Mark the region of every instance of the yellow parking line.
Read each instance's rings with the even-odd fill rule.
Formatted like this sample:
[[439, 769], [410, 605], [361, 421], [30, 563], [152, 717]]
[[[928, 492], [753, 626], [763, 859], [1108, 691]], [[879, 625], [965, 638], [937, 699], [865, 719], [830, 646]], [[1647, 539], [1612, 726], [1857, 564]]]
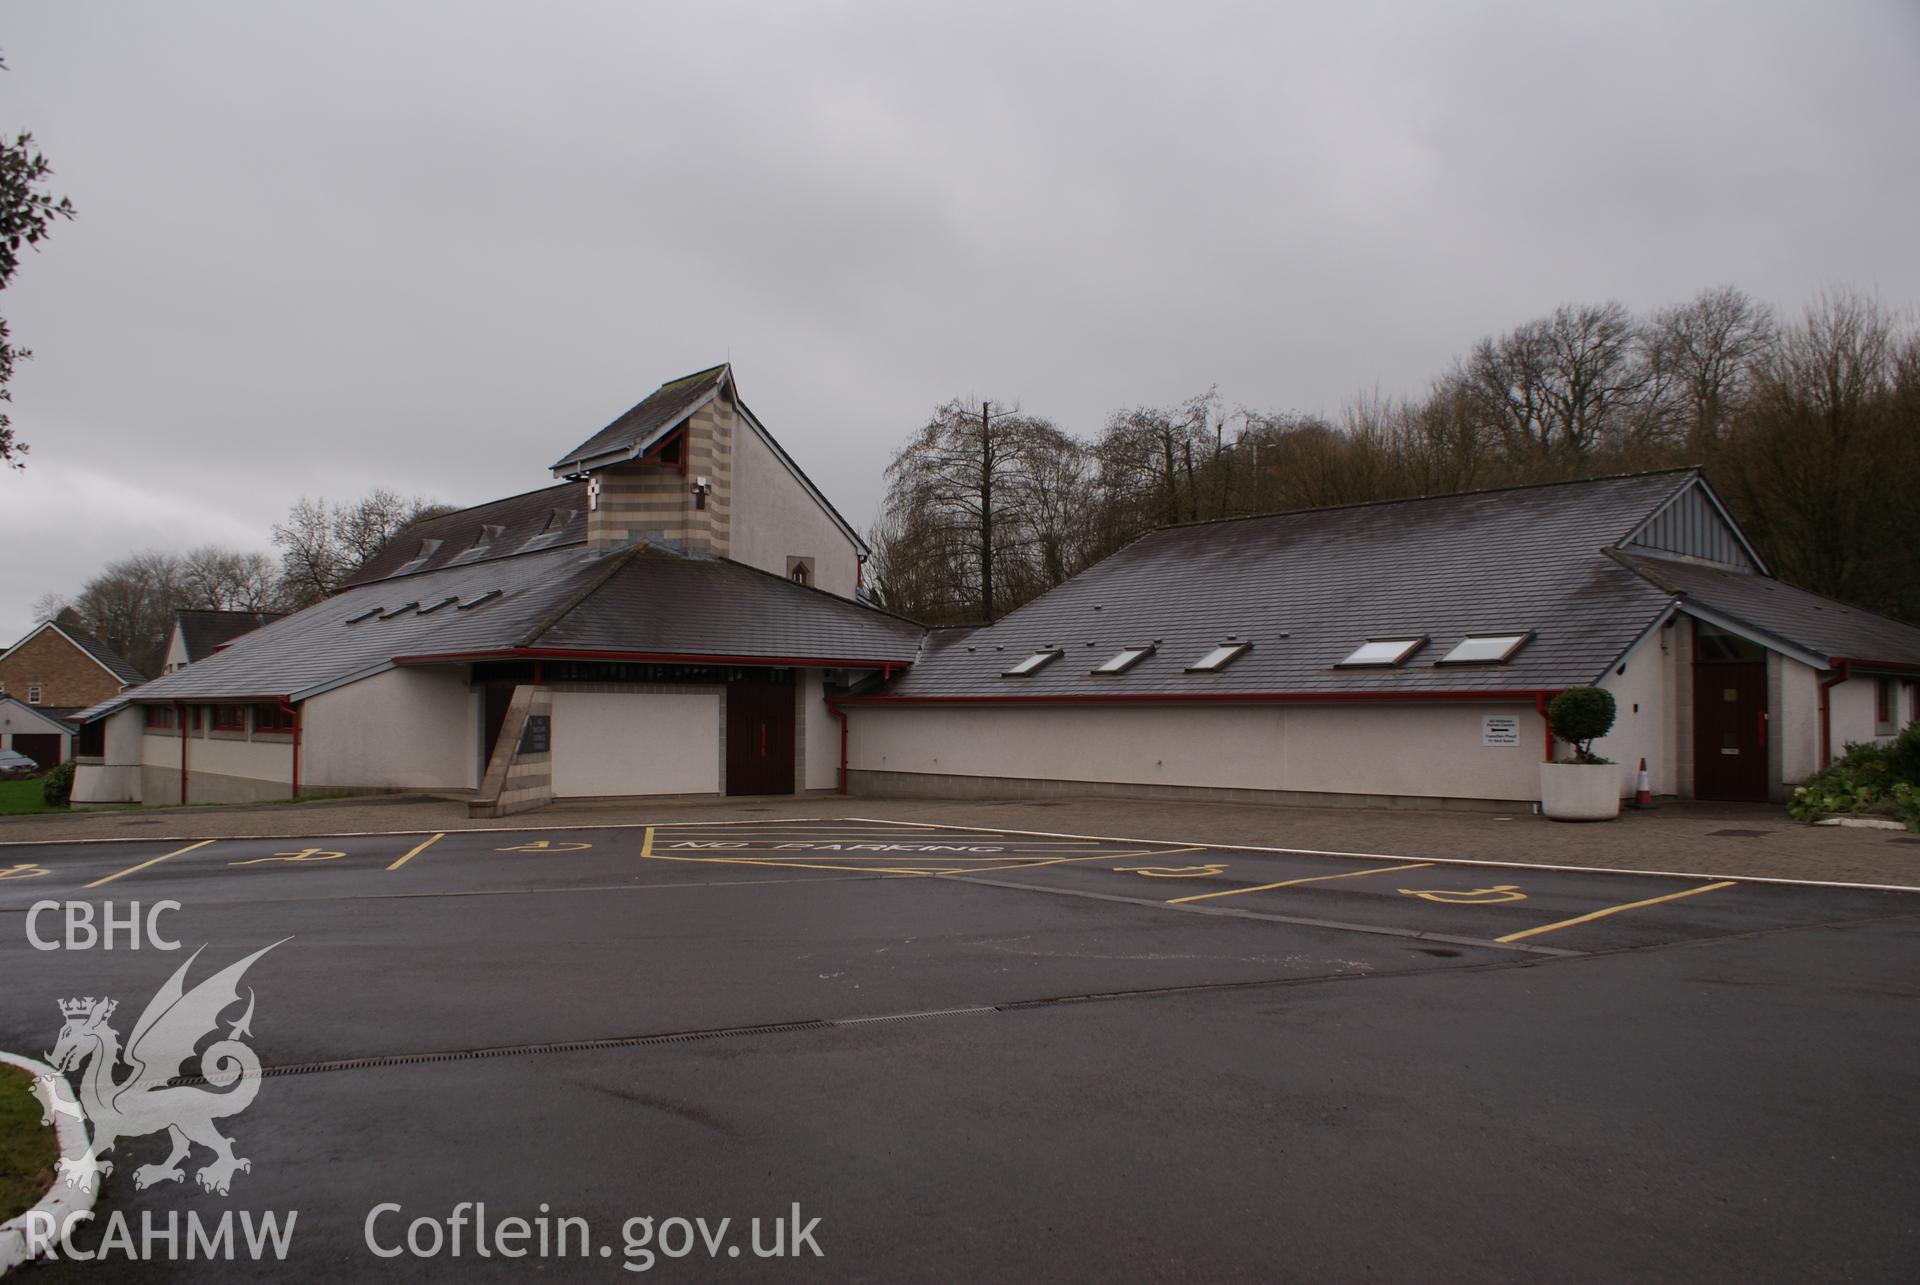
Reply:
[[1732, 886], [1738, 881], [1726, 880], [1643, 900], [1609, 907], [1565, 920], [1524, 930], [1494, 939], [1501, 943], [1507, 943], [1596, 920], [1624, 911], [1671, 901]]
[[216, 840], [203, 840], [186, 846], [169, 853], [157, 856], [127, 869], [85, 885], [83, 890], [99, 887], [169, 859], [208, 845]]
[[1248, 887], [1223, 890], [1172, 899], [1166, 904], [1183, 904], [1207, 899], [1260, 892], [1315, 882], [1346, 879], [1390, 872], [1429, 867], [1433, 862], [1418, 862], [1409, 864], [1379, 867], [1336, 874], [1307, 877]]
[[644, 829], [643, 841], [640, 854], [642, 858], [651, 857], [655, 833], [655, 827], [649, 826]]
[[444, 832], [434, 834], [429, 838], [412, 849], [385, 868], [389, 871], [397, 870], [436, 842], [445, 837]]
[[1141, 857], [1171, 855], [1200, 850], [1193, 847], [1097, 853], [1083, 856], [1069, 857], [1050, 857], [1040, 856], [1024, 859], [1016, 857], [1003, 858], [1010, 864], [969, 868], [952, 873], [981, 874], [999, 871], [1038, 868], [1055, 864], [1062, 864], [1101, 860], [1117, 860]]

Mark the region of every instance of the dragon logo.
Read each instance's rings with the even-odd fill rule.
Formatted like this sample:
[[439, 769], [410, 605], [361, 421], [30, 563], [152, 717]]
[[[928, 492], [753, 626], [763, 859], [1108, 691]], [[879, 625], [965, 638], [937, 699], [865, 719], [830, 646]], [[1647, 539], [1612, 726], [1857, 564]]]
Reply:
[[[238, 961], [187, 990], [183, 984], [199, 950], [176, 970], [142, 1011], [124, 1050], [109, 1020], [118, 1006], [112, 999], [70, 999], [59, 1003], [65, 1022], [48, 1061], [65, 1074], [87, 1064], [77, 1090], [78, 1104], [92, 1125], [91, 1145], [78, 1158], [61, 1158], [59, 1168], [69, 1187], [91, 1190], [96, 1179], [112, 1173], [113, 1164], [100, 1158], [121, 1139], [167, 1131], [173, 1148], [164, 1163], [141, 1165], [135, 1172], [136, 1188], [185, 1178], [180, 1164], [196, 1144], [213, 1152], [215, 1158], [194, 1175], [203, 1188], [226, 1195], [236, 1171], [250, 1170], [250, 1161], [234, 1156], [233, 1140], [222, 1135], [213, 1122], [245, 1111], [257, 1094], [261, 1062], [242, 1037], [249, 1036], [255, 1001], [249, 987], [245, 1011], [223, 1037], [196, 1054], [196, 1045], [209, 1034], [218, 1034], [222, 1013], [240, 1000], [239, 981], [253, 962], [288, 939], [282, 939]], [[199, 1075], [212, 1089], [173, 1083], [193, 1060], [199, 1062]], [[130, 1072], [123, 1077], [116, 1075], [123, 1061]]]

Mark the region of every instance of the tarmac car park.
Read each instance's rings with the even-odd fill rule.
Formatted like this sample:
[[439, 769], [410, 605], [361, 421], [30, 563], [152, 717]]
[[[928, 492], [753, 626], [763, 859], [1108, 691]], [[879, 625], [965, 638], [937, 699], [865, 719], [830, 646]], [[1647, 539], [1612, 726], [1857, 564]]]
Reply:
[[[1913, 891], [1563, 869], [1396, 855], [1184, 844], [853, 818], [688, 821], [663, 816], [655, 824], [0, 846], [0, 1046], [37, 1055], [52, 1046], [65, 996], [115, 996], [130, 1017], [195, 948], [194, 979], [277, 942], [248, 972], [250, 1037], [264, 1067], [256, 1103], [222, 1126], [251, 1164], [222, 1199], [184, 1182], [135, 1187], [132, 1170], [165, 1152], [159, 1139], [129, 1139], [99, 1208], [159, 1216], [212, 1206], [299, 1211], [285, 1272], [364, 1279], [519, 1273], [527, 1262], [370, 1251], [400, 1243], [409, 1219], [569, 1215], [612, 1230], [636, 1217], [817, 1216], [818, 1258], [650, 1254], [660, 1274], [831, 1278], [1696, 1279], [1909, 1279], [1920, 1262], [1920, 1209], [1911, 1198], [1920, 1076], [1920, 898]], [[257, 1263], [123, 1263], [114, 1272], [136, 1279], [253, 1277]], [[569, 1279], [633, 1266], [611, 1230], [596, 1253], [541, 1264]], [[60, 1261], [34, 1270], [78, 1280], [97, 1265]]]

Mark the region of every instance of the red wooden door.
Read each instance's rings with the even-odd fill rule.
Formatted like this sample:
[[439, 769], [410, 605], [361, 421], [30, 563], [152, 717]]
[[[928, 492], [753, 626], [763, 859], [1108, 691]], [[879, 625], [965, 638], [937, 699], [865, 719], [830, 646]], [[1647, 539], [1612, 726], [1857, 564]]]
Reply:
[[726, 789], [727, 795], [788, 794], [794, 792], [794, 688], [790, 674], [784, 679], [757, 679], [730, 683], [727, 688], [727, 764]]
[[1740, 660], [1736, 661], [1697, 661], [1694, 668], [1695, 793], [1699, 799], [1765, 801], [1768, 796], [1768, 719], [1765, 660]]

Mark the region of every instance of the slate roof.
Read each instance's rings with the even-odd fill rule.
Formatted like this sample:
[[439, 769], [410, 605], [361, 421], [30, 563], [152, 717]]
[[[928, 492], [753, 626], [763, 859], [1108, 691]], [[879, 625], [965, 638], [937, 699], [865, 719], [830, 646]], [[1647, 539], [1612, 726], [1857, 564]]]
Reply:
[[1920, 665], [1920, 629], [1756, 574], [1664, 558], [1633, 556], [1624, 560], [1655, 583], [1681, 596], [1683, 606], [1696, 605], [1729, 618], [1826, 660], [1829, 669], [1840, 659], [1874, 660], [1902, 665]]
[[[1606, 553], [1699, 476], [1693, 469], [1331, 508], [1168, 528], [1147, 534], [1097, 565], [990, 626], [934, 632], [919, 662], [890, 688], [889, 696], [1100, 699], [1273, 694], [1377, 695], [1449, 692], [1528, 693], [1596, 682], [1669, 607], [1673, 597]], [[1528, 632], [1535, 636], [1504, 665], [1452, 666], [1434, 663], [1467, 634]], [[1398, 668], [1336, 668], [1367, 639], [1421, 635], [1430, 640]], [[1191, 674], [1185, 668], [1229, 637], [1252, 642], [1252, 648], [1219, 672]], [[1152, 644], [1157, 652], [1121, 675], [1092, 675], [1088, 671], [1126, 647]], [[1066, 654], [1026, 678], [1001, 673], [1037, 650], [1054, 647]]]
[[106, 643], [85, 629], [74, 625], [55, 623], [54, 627], [85, 651], [122, 681], [131, 684], [138, 684], [145, 681], [146, 676]]
[[601, 587], [538, 636], [534, 647], [723, 656], [769, 656], [795, 659], [912, 662], [925, 630], [919, 624], [730, 560], [679, 557], [647, 551], [631, 558]]
[[211, 655], [222, 646], [247, 633], [283, 618], [286, 613], [276, 613], [204, 610], [185, 610], [177, 613], [177, 621], [189, 664]]
[[[508, 558], [527, 551], [583, 544], [587, 537], [587, 502], [584, 482], [568, 481], [419, 522], [403, 531], [344, 583], [349, 587], [395, 576], [438, 570], [454, 564], [465, 566]], [[502, 528], [498, 535], [482, 547], [475, 544], [489, 526]], [[556, 513], [573, 515], [557, 529], [548, 528]], [[433, 541], [439, 542], [423, 560], [419, 558], [424, 545]]]
[[344, 590], [323, 602], [242, 637], [209, 658], [125, 694], [134, 702], [303, 698], [391, 667], [399, 657], [418, 663], [512, 653], [517, 649], [744, 658], [765, 657], [903, 663], [911, 659], [922, 630], [915, 624], [723, 559], [697, 558], [640, 546], [601, 556], [570, 546], [385, 579]]
[[610, 462], [619, 458], [633, 458], [695, 410], [731, 377], [731, 366], [725, 363], [667, 382], [551, 466], [556, 474], [576, 469], [589, 461]]

